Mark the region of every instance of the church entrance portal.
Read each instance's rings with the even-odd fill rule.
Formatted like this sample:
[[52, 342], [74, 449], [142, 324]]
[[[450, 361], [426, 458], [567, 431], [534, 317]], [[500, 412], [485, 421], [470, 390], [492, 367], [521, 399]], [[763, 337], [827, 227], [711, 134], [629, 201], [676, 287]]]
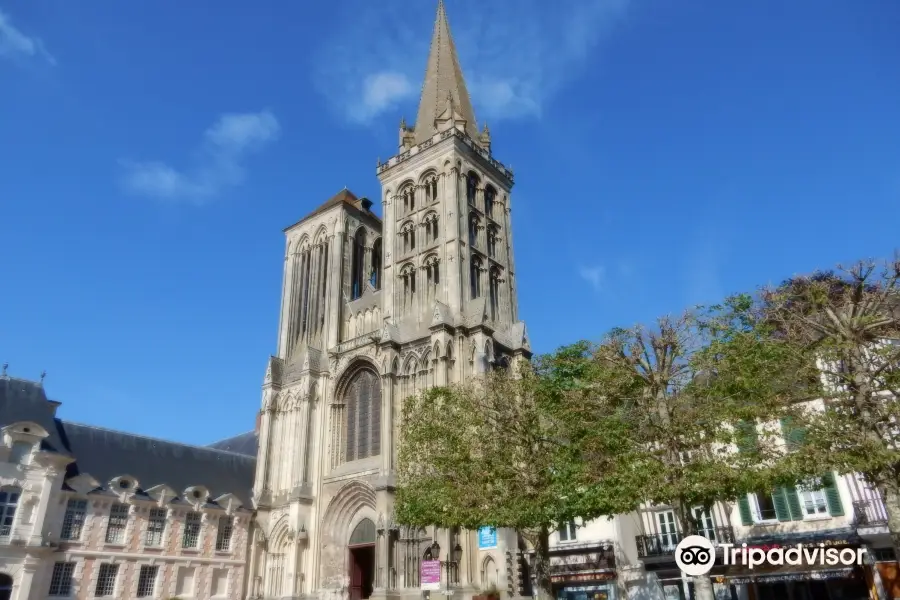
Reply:
[[363, 519], [356, 527], [351, 536], [349, 544], [349, 561], [350, 573], [349, 600], [364, 600], [371, 597], [374, 586], [375, 564], [375, 548], [376, 532], [374, 523], [368, 519]]

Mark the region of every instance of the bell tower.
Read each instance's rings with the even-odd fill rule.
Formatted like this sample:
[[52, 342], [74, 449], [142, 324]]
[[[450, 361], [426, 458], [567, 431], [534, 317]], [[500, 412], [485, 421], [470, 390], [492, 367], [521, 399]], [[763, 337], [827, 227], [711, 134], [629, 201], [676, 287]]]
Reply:
[[470, 327], [486, 324], [493, 331], [519, 338], [506, 346], [522, 346], [525, 326], [518, 321], [510, 212], [513, 172], [492, 156], [491, 136], [486, 124], [478, 125], [450, 30], [444, 3], [439, 1], [415, 125], [400, 121], [398, 154], [376, 168], [382, 187], [384, 249], [384, 317], [402, 330], [426, 329], [437, 320]]

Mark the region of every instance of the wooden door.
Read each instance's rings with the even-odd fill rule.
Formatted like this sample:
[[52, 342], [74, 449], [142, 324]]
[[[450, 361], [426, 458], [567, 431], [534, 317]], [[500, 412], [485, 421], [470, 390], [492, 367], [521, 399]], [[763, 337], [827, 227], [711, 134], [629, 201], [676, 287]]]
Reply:
[[351, 549], [349, 552], [350, 556], [349, 559], [350, 571], [349, 600], [362, 600], [362, 596], [363, 580], [364, 574], [356, 553]]

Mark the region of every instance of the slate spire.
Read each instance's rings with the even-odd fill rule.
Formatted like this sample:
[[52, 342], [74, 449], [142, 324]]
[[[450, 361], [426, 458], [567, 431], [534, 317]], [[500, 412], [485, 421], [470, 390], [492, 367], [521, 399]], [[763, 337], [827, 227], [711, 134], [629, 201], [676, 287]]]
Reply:
[[430, 138], [436, 133], [435, 120], [448, 109], [448, 95], [452, 100], [452, 108], [458, 115], [457, 120], [464, 120], [467, 134], [474, 140], [479, 140], [477, 126], [472, 105], [465, 83], [457, 54], [451, 35], [443, 0], [439, 0], [425, 76], [415, 126], [415, 143], [418, 144]]

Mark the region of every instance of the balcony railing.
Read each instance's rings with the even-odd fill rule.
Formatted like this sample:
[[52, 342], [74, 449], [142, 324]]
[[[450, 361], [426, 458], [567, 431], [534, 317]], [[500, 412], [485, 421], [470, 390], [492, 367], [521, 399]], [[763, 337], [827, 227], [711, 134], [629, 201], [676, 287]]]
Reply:
[[[670, 533], [666, 534], [636, 535], [637, 552], [640, 558], [672, 556], [677, 545], [685, 535], [679, 533]], [[734, 534], [731, 527], [718, 527], [702, 530], [696, 533], [705, 537], [715, 543], [734, 543]]]
[[853, 502], [853, 506], [857, 527], [874, 527], [886, 525], [888, 520], [886, 510], [883, 503], [872, 500], [858, 500]]

